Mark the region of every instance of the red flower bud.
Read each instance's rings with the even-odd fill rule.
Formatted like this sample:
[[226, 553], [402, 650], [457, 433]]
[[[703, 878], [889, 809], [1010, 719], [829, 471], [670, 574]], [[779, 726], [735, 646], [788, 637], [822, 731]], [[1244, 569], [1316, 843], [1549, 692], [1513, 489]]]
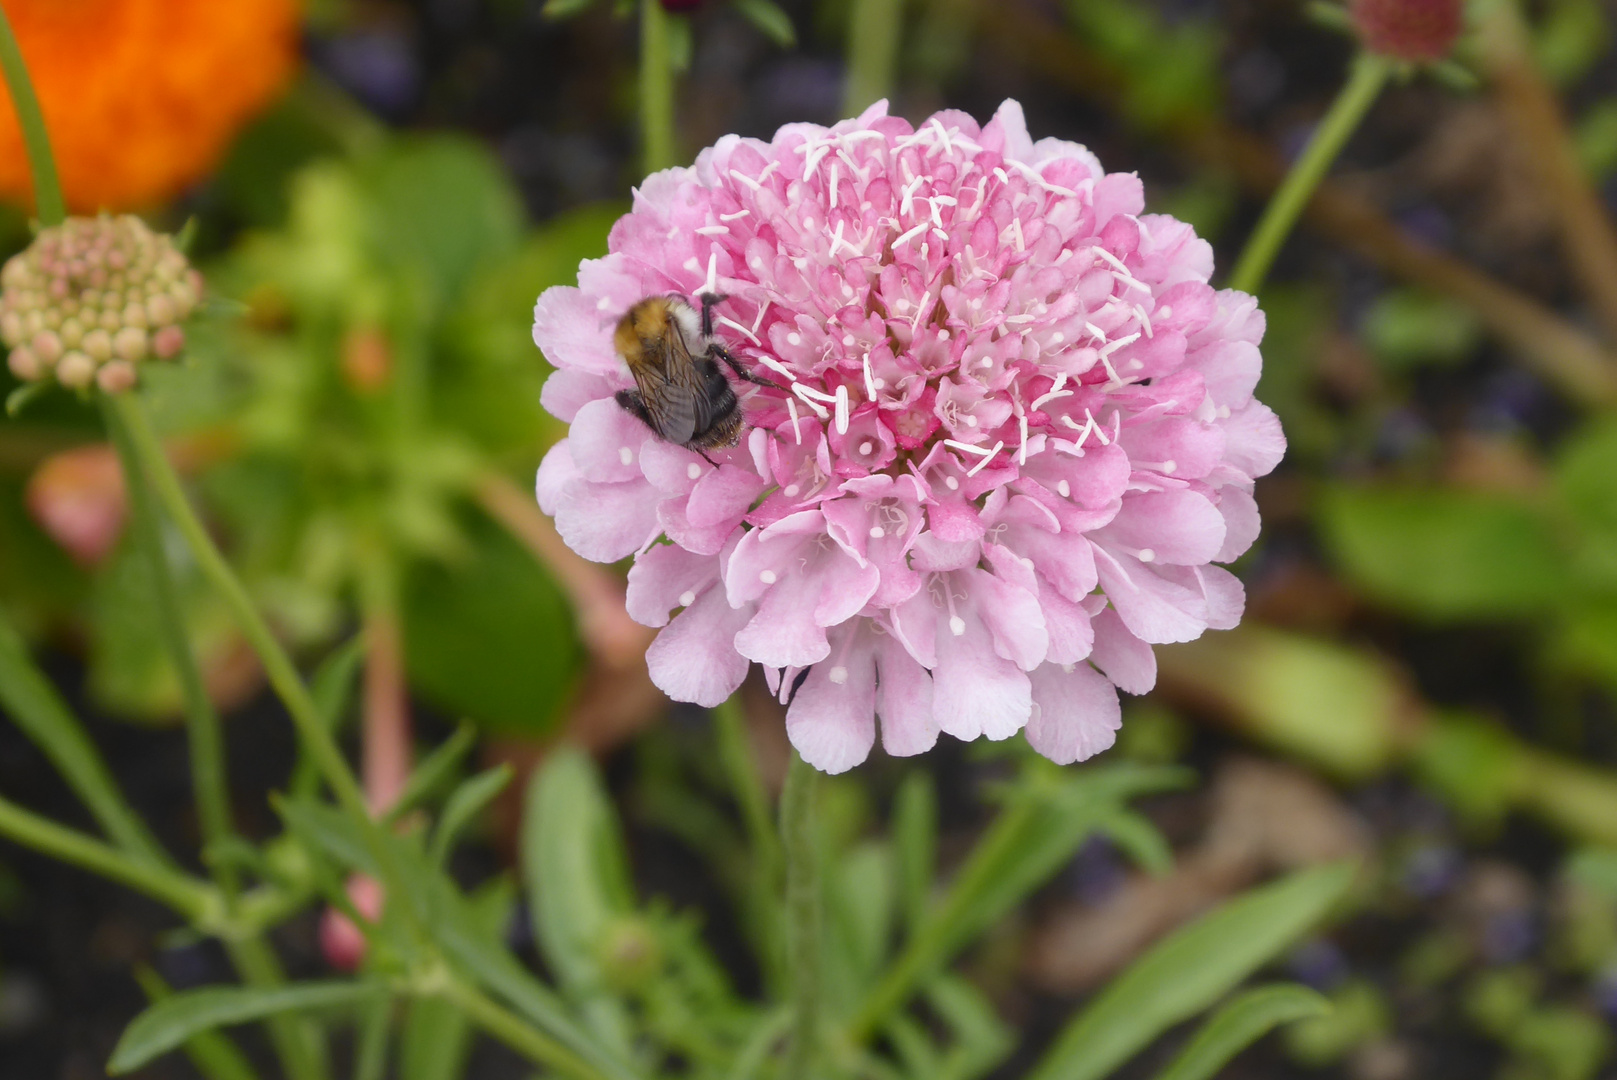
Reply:
[[1447, 56], [1462, 28], [1462, 0], [1351, 0], [1350, 13], [1366, 47], [1375, 52], [1406, 61], [1435, 61]]

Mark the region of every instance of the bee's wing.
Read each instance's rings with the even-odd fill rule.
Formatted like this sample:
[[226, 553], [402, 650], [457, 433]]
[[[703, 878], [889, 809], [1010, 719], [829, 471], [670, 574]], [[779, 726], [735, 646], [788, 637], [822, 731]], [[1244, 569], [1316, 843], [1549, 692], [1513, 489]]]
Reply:
[[660, 365], [637, 365], [632, 372], [658, 435], [666, 441], [679, 445], [690, 442], [698, 428], [698, 408], [702, 398], [700, 380], [695, 363], [677, 336], [671, 336], [662, 343], [660, 351]]

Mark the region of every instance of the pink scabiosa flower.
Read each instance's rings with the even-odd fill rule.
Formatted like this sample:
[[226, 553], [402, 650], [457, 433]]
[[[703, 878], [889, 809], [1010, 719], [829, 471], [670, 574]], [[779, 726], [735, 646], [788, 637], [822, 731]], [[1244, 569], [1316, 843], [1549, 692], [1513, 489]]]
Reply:
[[[1219, 566], [1246, 551], [1260, 529], [1252, 485], [1281, 459], [1285, 443], [1275, 414], [1254, 399], [1264, 321], [1252, 296], [1210, 288], [1212, 249], [1181, 221], [1146, 212], [1139, 178], [1105, 171], [1089, 150], [1070, 142], [1030, 139], [1019, 105], [1008, 100], [985, 126], [958, 112], [939, 112], [916, 129], [880, 104], [834, 127], [787, 125], [769, 143], [728, 136], [687, 167], [650, 176], [612, 232], [608, 256], [581, 264], [578, 286], [548, 289], [536, 303], [535, 340], [555, 367], [543, 403], [572, 427], [539, 468], [538, 499], [575, 551], [599, 562], [635, 556], [626, 596], [632, 617], [662, 630], [646, 655], [653, 680], [674, 699], [716, 706], [758, 661], [789, 707], [789, 737], [807, 761], [831, 773], [865, 760], [879, 727], [888, 753], [919, 754], [944, 732], [961, 739], [1025, 737], [1041, 754], [1067, 764], [1111, 746], [1119, 721], [1118, 689], [1143, 694], [1156, 682], [1153, 646], [1236, 625], [1245, 603], [1241, 583]], [[717, 292], [716, 333], [730, 352], [781, 389], [742, 386], [747, 427], [738, 446], [702, 455], [660, 440], [612, 399], [634, 383], [611, 343], [615, 321], [642, 297]]]

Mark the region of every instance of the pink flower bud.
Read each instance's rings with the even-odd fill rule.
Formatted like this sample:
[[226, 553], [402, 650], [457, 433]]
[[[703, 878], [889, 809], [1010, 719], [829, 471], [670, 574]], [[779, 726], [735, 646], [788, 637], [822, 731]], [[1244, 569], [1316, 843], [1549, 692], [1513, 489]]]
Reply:
[[45, 331], [35, 336], [31, 343], [32, 350], [44, 364], [54, 364], [62, 355], [64, 351], [63, 343], [59, 335], [52, 331]]
[[136, 384], [137, 374], [133, 363], [125, 360], [113, 360], [101, 367], [96, 374], [96, 382], [102, 391], [109, 394], [121, 393], [130, 389]]
[[185, 335], [180, 327], [173, 325], [163, 327], [152, 336], [152, 351], [155, 356], [164, 360], [172, 359], [183, 351], [185, 344]]
[[1462, 0], [1352, 0], [1350, 7], [1351, 16], [1367, 48], [1375, 52], [1406, 61], [1417, 62], [1435, 61], [1447, 56], [1463, 27]]
[[15, 377], [26, 382], [37, 380], [44, 373], [44, 366], [34, 352], [26, 346], [19, 346], [11, 350], [8, 359], [8, 368]]
[[[354, 971], [362, 963], [367, 945], [364, 935], [348, 916], [335, 908], [327, 908], [321, 919], [319, 933], [322, 951], [330, 964], [340, 971]], [[357, 875], [349, 879], [347, 890], [349, 898], [358, 913], [369, 921], [375, 921], [381, 916], [385, 898], [380, 883], [368, 876]]]
[[130, 363], [134, 363], [144, 359], [148, 351], [148, 337], [145, 330], [126, 325], [113, 339], [113, 350], [117, 357]]
[[81, 346], [82, 351], [97, 362], [105, 362], [113, 357], [113, 338], [107, 329], [97, 328], [85, 334]]

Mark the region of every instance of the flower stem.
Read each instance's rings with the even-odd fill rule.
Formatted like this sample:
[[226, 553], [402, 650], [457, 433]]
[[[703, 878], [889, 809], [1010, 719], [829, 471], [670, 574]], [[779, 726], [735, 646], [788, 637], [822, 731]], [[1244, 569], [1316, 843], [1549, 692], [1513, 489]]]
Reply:
[[[326, 1080], [330, 1075], [327, 1050], [320, 1025], [312, 1016], [296, 1013], [280, 1013], [266, 1019], [265, 1025], [285, 1076], [290, 1080]], [[225, 942], [232, 963], [247, 985], [261, 989], [285, 986], [285, 973], [277, 956], [261, 937], [247, 937]]]
[[844, 93], [844, 115], [856, 116], [876, 101], [890, 97], [894, 84], [901, 33], [903, 5], [901, 0], [854, 0], [849, 24], [846, 81]]
[[769, 986], [782, 990], [790, 985], [790, 973], [784, 968], [779, 911], [776, 900], [781, 887], [782, 855], [779, 837], [772, 826], [767, 797], [746, 728], [745, 712], [738, 692], [712, 711], [719, 757], [741, 813], [751, 850], [752, 869], [749, 897], [749, 919]]
[[787, 942], [793, 1011], [792, 1035], [781, 1077], [785, 1080], [804, 1080], [811, 1075], [819, 1046], [820, 947], [820, 890], [818, 853], [815, 838], [815, 809], [819, 775], [793, 750], [780, 804], [780, 829], [786, 864], [786, 902]]
[[113, 398], [113, 404], [130, 435], [134, 452], [164, 507], [188, 543], [201, 571], [222, 595], [265, 668], [268, 679], [283, 703], [317, 767], [345, 809], [370, 821], [362, 791], [291, 660], [257, 610], [247, 592], [218, 549], [188, 501], [177, 476], [166, 457], [137, 395], [124, 393]]
[[1264, 212], [1237, 263], [1229, 283], [1230, 288], [1254, 294], [1260, 290], [1276, 256], [1319, 183], [1378, 96], [1392, 68], [1389, 59], [1369, 52], [1359, 53], [1348, 80]]
[[579, 1080], [604, 1080], [603, 1074], [564, 1046], [534, 1028], [474, 987], [450, 974], [440, 991], [441, 995], [452, 1003], [487, 1034], [510, 1047], [534, 1063]]
[[406, 785], [410, 771], [411, 745], [409, 708], [404, 675], [396, 579], [388, 555], [375, 551], [362, 572], [360, 586], [366, 653], [364, 676], [362, 773], [364, 788], [373, 814], [379, 817], [391, 809]]
[[670, 17], [659, 0], [641, 0], [640, 78], [639, 83], [643, 168], [648, 175], [675, 165], [675, 87], [670, 26]]
[[61, 861], [75, 865], [132, 888], [164, 903], [194, 924], [218, 916], [218, 896], [211, 887], [180, 872], [137, 860], [100, 841], [38, 815], [0, 796], [0, 834], [19, 844]]
[[[127, 427], [107, 396], [100, 397], [104, 421], [121, 466], [128, 495], [135, 537], [148, 563], [156, 597], [156, 620], [178, 674], [183, 693], [191, 762], [191, 772], [205, 844], [216, 852], [235, 835], [229, 805], [227, 767], [219, 718], [207, 694], [195, 656], [188, 640], [169, 563], [163, 546], [159, 523], [151, 502], [149, 485], [138, 463]], [[227, 860], [214, 859], [212, 873], [228, 901], [239, 892], [238, 875]]]
[[37, 216], [41, 225], [48, 227], [61, 223], [66, 218], [66, 208], [44, 118], [19, 45], [5, 11], [0, 7], [0, 63], [22, 134], [33, 180]]

